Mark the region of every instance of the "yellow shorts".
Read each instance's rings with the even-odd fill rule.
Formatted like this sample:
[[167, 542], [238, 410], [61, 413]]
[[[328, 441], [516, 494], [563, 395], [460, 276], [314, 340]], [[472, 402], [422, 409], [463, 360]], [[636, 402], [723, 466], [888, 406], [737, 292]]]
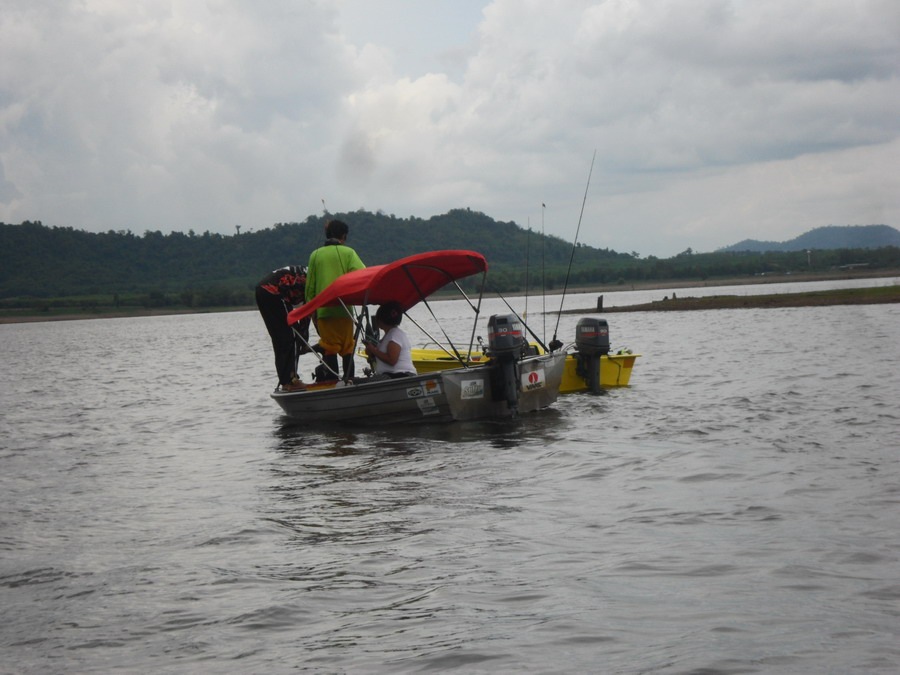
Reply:
[[355, 346], [354, 335], [354, 321], [347, 317], [331, 317], [329, 318], [318, 318], [316, 324], [319, 337], [319, 344], [328, 355], [336, 354], [345, 355], [352, 354]]

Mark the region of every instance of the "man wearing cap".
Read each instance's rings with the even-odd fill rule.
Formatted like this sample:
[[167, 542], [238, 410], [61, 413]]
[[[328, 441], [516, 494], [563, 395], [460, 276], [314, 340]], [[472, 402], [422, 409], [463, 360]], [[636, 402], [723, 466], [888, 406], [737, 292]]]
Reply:
[[310, 318], [303, 319], [292, 326], [287, 324], [287, 313], [296, 305], [304, 304], [307, 270], [304, 266], [292, 265], [274, 270], [265, 276], [257, 285], [255, 291], [257, 305], [272, 341], [279, 384], [282, 391], [293, 391], [305, 389], [296, 372], [297, 357], [308, 349], [304, 343], [298, 346], [294, 330], [308, 343]]

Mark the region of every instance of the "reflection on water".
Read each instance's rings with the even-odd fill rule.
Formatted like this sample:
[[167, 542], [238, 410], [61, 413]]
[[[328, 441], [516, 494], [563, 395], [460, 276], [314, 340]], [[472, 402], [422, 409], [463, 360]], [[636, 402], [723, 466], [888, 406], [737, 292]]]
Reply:
[[[268, 398], [272, 380], [267, 333], [255, 313], [0, 327], [6, 351], [0, 418], [0, 640], [5, 666], [18, 673], [126, 671], [414, 672], [455, 669], [470, 672], [896, 672], [900, 659], [896, 611], [899, 467], [895, 457], [900, 389], [900, 310], [894, 306], [612, 316], [613, 340], [641, 352], [629, 389], [564, 397], [551, 409], [513, 419], [412, 427], [298, 427]], [[66, 373], [65, 382], [48, 389], [46, 372]], [[561, 319], [560, 335], [571, 335], [578, 316]]]
[[[333, 452], [353, 454], [358, 451], [365, 452], [377, 448], [396, 454], [411, 454], [418, 448], [429, 447], [433, 444], [475, 445], [480, 448], [490, 444], [499, 447], [516, 447], [523, 443], [538, 440], [553, 440], [558, 424], [565, 424], [565, 419], [558, 409], [549, 408], [512, 419], [481, 420], [451, 424], [390, 425], [356, 427], [363, 430], [356, 433], [345, 432], [347, 423], [298, 424], [289, 417], [283, 415], [275, 434], [281, 448], [295, 448], [304, 447], [310, 450], [321, 448], [316, 439], [326, 437], [333, 443], [337, 438], [342, 449]], [[358, 434], [362, 434], [369, 445], [360, 449], [356, 442]]]

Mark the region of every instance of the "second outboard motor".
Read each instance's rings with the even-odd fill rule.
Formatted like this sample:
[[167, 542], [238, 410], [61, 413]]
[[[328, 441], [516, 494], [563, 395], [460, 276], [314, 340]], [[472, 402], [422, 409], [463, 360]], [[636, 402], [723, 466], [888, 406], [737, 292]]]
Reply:
[[499, 386], [500, 392], [513, 416], [518, 413], [519, 382], [518, 371], [518, 359], [525, 344], [523, 327], [519, 319], [514, 315], [493, 315], [489, 318], [488, 327], [488, 340], [491, 359], [498, 371], [498, 376], [495, 381]]
[[606, 320], [592, 317], [584, 317], [579, 320], [576, 326], [576, 373], [584, 379], [592, 393], [597, 394], [601, 392], [600, 379], [601, 357], [608, 354], [610, 349], [608, 324]]

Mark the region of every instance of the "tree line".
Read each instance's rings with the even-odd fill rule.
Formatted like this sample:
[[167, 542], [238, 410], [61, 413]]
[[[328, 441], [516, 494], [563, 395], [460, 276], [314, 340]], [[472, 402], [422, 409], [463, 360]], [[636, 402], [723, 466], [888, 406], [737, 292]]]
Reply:
[[[496, 221], [482, 213], [464, 208], [429, 218], [405, 218], [363, 211], [308, 217], [304, 222], [278, 223], [269, 228], [231, 234], [147, 231], [140, 235], [124, 230], [97, 233], [27, 221], [17, 225], [0, 223], [0, 306], [7, 308], [108, 307], [238, 307], [252, 305], [254, 284], [268, 271], [287, 264], [305, 264], [311, 251], [323, 243], [325, 221], [339, 217], [351, 226], [348, 244], [354, 247], [367, 265], [381, 264], [425, 250], [466, 249], [481, 252], [489, 262], [487, 291], [504, 293], [561, 289], [567, 283], [572, 287], [660, 280], [706, 280], [711, 278], [823, 271], [846, 265], [867, 265], [870, 269], [900, 268], [900, 247], [756, 253], [742, 252], [694, 253], [691, 249], [667, 259], [571, 244], [558, 237], [527, 230], [511, 222]], [[479, 279], [472, 278], [463, 285], [471, 291]]]

